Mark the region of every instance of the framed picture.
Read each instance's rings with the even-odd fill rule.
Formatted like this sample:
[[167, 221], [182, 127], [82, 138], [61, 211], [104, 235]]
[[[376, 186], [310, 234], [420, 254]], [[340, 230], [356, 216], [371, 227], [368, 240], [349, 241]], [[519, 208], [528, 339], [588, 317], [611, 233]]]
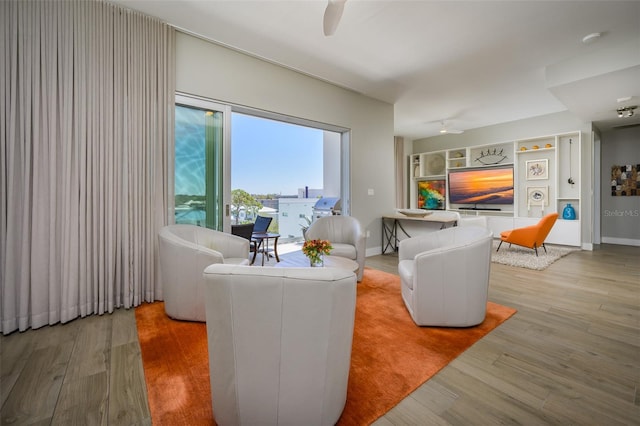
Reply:
[[613, 165], [611, 169], [611, 196], [640, 196], [640, 164], [634, 164], [632, 165]]
[[446, 181], [444, 180], [427, 180], [418, 182], [418, 199], [417, 206], [419, 209], [436, 210], [445, 210], [445, 203]]
[[527, 204], [529, 208], [532, 206], [549, 206], [548, 186], [529, 186], [526, 188], [527, 194]]
[[548, 159], [542, 159], [536, 160], [526, 161], [526, 180], [535, 180], [548, 179]]

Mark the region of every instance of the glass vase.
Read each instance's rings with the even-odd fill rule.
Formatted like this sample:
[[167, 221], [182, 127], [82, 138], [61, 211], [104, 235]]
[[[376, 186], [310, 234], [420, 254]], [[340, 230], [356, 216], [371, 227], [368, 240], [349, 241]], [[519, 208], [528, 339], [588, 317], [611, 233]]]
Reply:
[[324, 256], [320, 255], [317, 257], [311, 257], [309, 258], [311, 267], [322, 267], [324, 266], [323, 257]]

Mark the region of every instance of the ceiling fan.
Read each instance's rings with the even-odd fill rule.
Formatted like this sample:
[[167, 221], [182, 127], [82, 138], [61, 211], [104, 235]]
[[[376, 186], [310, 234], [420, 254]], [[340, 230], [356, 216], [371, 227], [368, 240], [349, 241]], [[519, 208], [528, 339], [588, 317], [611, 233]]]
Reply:
[[450, 128], [446, 125], [444, 121], [441, 121], [441, 128], [439, 132], [442, 134], [460, 134], [464, 133], [464, 131]]
[[327, 6], [325, 10], [323, 24], [324, 36], [332, 36], [335, 32], [342, 16], [346, 0], [328, 0]]

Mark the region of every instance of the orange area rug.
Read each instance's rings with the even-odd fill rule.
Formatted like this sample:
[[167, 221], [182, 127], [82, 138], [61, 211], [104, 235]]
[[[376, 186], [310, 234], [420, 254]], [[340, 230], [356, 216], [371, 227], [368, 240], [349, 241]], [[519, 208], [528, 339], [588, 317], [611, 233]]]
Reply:
[[[514, 309], [489, 302], [485, 321], [476, 327], [459, 329], [454, 328], [416, 327], [401, 300], [399, 276], [365, 268], [364, 278], [358, 285], [356, 312], [351, 364], [346, 405], [338, 425], [367, 425], [376, 420], [473, 344], [515, 313]], [[140, 305], [135, 312], [153, 425], [214, 425], [209, 382], [206, 324], [171, 320], [165, 315], [163, 302]]]

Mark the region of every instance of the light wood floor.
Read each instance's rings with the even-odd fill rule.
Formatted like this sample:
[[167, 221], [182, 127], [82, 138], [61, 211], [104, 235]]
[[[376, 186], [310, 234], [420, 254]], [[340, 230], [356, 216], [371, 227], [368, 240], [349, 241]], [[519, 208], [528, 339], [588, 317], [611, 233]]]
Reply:
[[[592, 252], [580, 252], [561, 259], [543, 272], [492, 264], [490, 300], [518, 309], [518, 313], [473, 346], [376, 422], [376, 426], [397, 425], [492, 425], [497, 424], [556, 425], [640, 425], [640, 265], [640, 248], [604, 245]], [[0, 337], [0, 425], [151, 425], [133, 310], [121, 310], [109, 315], [88, 317], [68, 323]], [[367, 257], [367, 266], [396, 274], [397, 259], [394, 255]]]

